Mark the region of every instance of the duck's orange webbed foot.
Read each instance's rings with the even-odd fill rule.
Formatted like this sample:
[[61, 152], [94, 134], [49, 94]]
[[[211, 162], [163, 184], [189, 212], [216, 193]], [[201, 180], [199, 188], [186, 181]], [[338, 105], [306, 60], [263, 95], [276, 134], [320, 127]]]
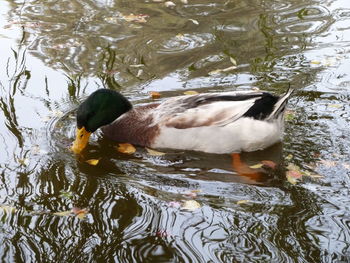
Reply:
[[255, 181], [261, 181], [263, 174], [259, 172], [255, 171], [257, 170], [255, 169], [250, 168], [247, 164], [241, 161], [241, 159], [240, 154], [236, 153], [234, 153], [230, 156], [232, 156], [232, 166], [235, 172], [237, 172], [238, 175], [247, 177]]

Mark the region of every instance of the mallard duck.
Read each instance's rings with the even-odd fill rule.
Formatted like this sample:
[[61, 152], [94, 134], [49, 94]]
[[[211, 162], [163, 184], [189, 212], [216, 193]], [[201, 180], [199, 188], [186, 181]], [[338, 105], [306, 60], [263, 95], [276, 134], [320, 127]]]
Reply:
[[136, 145], [154, 148], [164, 148], [201, 151], [211, 153], [229, 153], [245, 151], [254, 151], [266, 148], [281, 140], [283, 134], [285, 105], [294, 89], [289, 89], [285, 94], [279, 97], [266, 92], [254, 91], [239, 91], [216, 93], [207, 93], [192, 95], [187, 95], [169, 98], [163, 101], [135, 107], [119, 92], [107, 89], [99, 89], [91, 94], [77, 109], [77, 125], [76, 138], [72, 147], [73, 152], [80, 153], [87, 145], [91, 134], [100, 128], [105, 136], [112, 140], [119, 142], [126, 142]]

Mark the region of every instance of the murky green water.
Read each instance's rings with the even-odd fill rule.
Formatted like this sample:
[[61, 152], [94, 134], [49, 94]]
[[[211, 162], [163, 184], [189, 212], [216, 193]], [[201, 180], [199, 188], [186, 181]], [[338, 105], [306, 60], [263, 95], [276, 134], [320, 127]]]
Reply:
[[[164, 2], [135, 0], [123, 1], [109, 0], [29, 1], [1, 1], [0, 6], [0, 219], [0, 261], [18, 262], [227, 262], [350, 262], [350, 199], [349, 195], [350, 155], [350, 74], [350, 2], [346, 0], [280, 0], [174, 1], [175, 7], [166, 7]], [[261, 152], [243, 154], [242, 159], [251, 166], [263, 160], [271, 160], [279, 164], [276, 170], [263, 170], [259, 177], [240, 176], [233, 171], [231, 156], [175, 151], [162, 156], [151, 156], [141, 147], [132, 155], [119, 154], [112, 143], [96, 133], [84, 157], [78, 158], [67, 149], [74, 137], [75, 124], [74, 111], [80, 101], [93, 91], [104, 87], [121, 91], [135, 104], [150, 102], [149, 91], [159, 91], [163, 98], [179, 95], [188, 90], [207, 92], [261, 88], [281, 95], [289, 84], [298, 89], [290, 103], [291, 118], [286, 123], [285, 141]], [[319, 176], [304, 176], [295, 186], [286, 179], [286, 169], [291, 162], [302, 170]], [[188, 212], [180, 207], [189, 200], [195, 200], [200, 207]], [[237, 63], [237, 69], [213, 74], [217, 70], [232, 66], [231, 56]], [[85, 163], [89, 159], [101, 159], [95, 167]], [[76, 214], [54, 213], [69, 211], [73, 208]]]

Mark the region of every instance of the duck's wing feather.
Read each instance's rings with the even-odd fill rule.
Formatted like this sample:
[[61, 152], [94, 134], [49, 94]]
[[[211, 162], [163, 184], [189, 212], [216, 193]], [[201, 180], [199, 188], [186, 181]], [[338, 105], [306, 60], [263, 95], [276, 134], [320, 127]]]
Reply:
[[270, 94], [265, 92], [249, 92], [241, 91], [239, 92], [209, 93], [187, 96], [183, 96], [169, 99], [160, 104], [157, 109], [157, 113], [154, 114], [154, 118], [158, 123], [162, 123], [168, 127], [172, 127], [182, 129], [205, 126], [222, 126], [233, 122], [242, 117], [248, 117], [261, 120], [268, 118], [275, 109], [275, 105], [279, 101], [279, 97]]

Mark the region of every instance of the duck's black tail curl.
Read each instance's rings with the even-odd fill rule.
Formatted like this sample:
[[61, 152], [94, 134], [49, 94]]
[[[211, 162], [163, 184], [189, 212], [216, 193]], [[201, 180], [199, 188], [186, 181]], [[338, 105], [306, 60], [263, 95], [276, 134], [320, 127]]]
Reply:
[[288, 100], [291, 95], [295, 90], [296, 89], [291, 88], [291, 86], [289, 83], [289, 87], [286, 93], [279, 97], [278, 101], [276, 102], [274, 106], [274, 110], [271, 113], [267, 119], [268, 120], [280, 118], [281, 113], [282, 115], [288, 102]]

